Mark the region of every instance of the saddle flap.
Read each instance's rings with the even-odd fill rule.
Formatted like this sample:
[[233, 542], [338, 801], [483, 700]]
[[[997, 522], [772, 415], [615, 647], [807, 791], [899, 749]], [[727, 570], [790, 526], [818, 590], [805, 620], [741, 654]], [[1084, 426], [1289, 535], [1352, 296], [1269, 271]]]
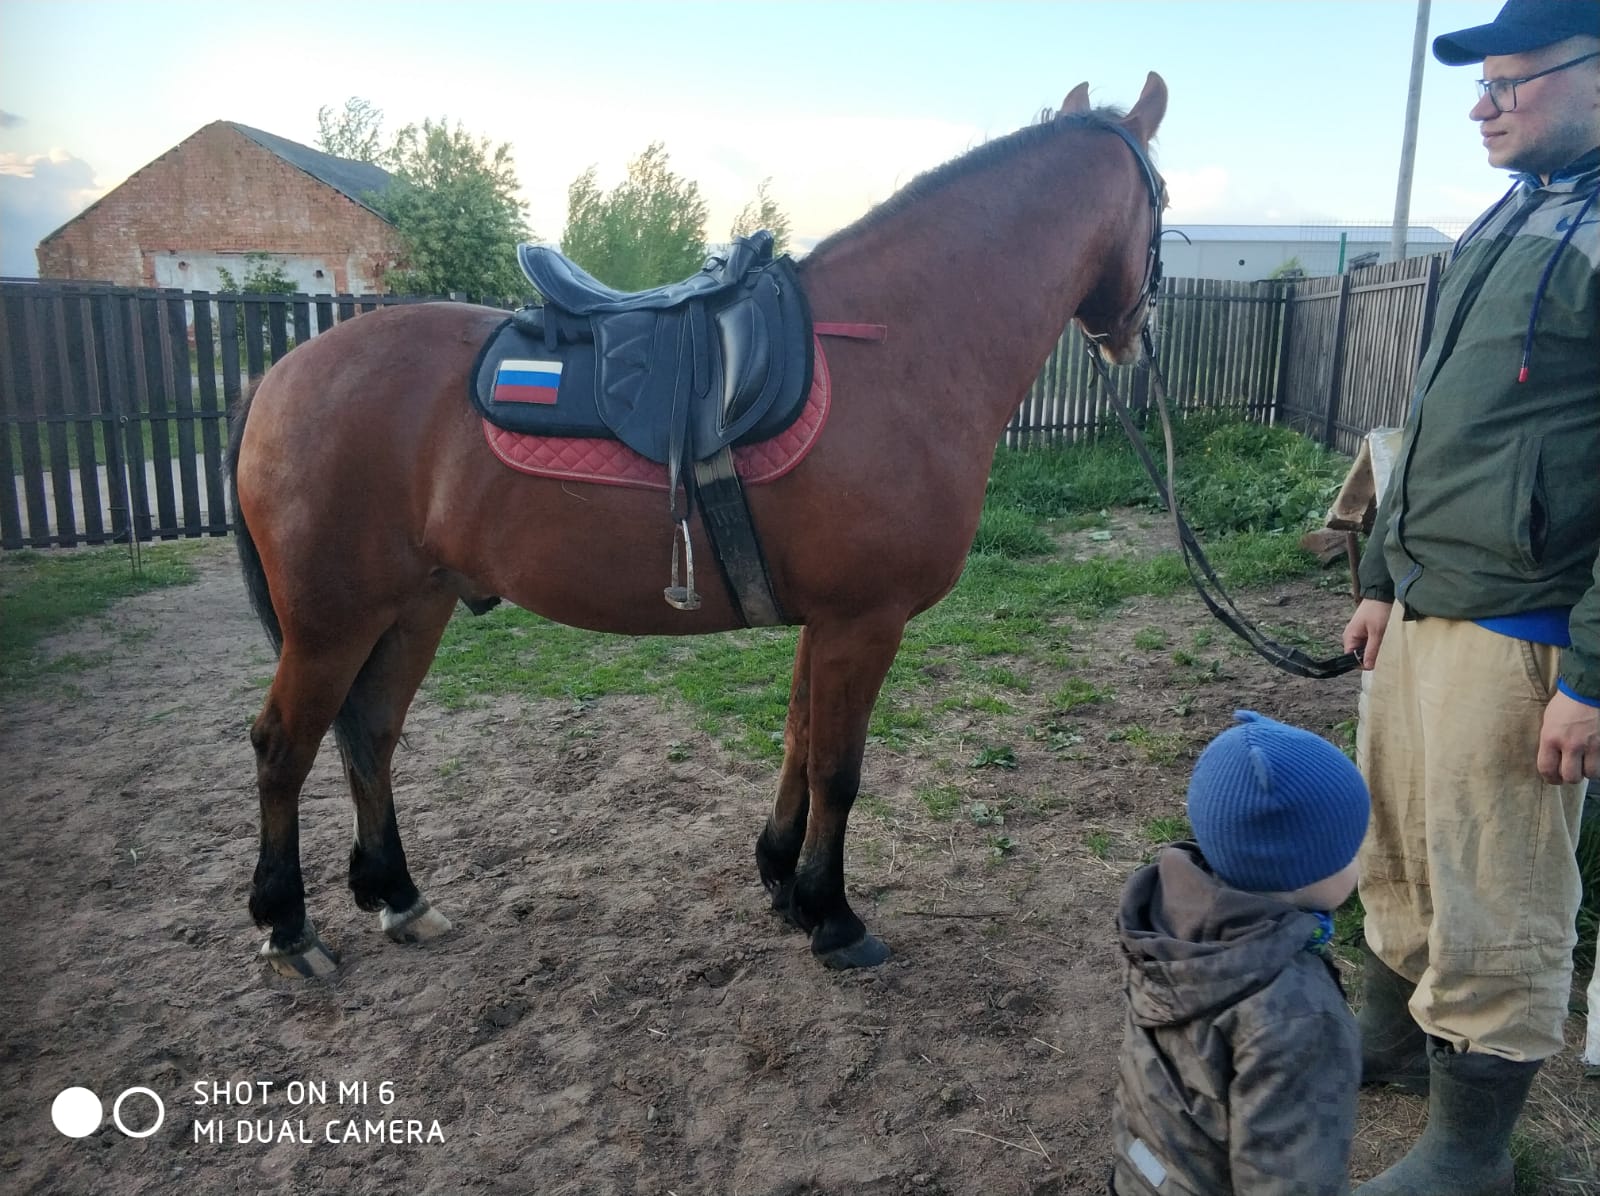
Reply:
[[723, 443], [746, 444], [776, 436], [795, 418], [797, 397], [809, 393], [814, 368], [810, 310], [791, 262], [785, 257], [754, 278], [739, 301], [717, 313], [716, 326], [724, 372], [721, 402], [715, 405], [716, 426], [699, 425], [696, 449], [702, 457]]
[[682, 359], [687, 321], [683, 312], [642, 310], [609, 314], [593, 322], [597, 367], [595, 373], [595, 406], [602, 420], [622, 442], [649, 459], [665, 462], [669, 460], [673, 424], [684, 419], [691, 375]]

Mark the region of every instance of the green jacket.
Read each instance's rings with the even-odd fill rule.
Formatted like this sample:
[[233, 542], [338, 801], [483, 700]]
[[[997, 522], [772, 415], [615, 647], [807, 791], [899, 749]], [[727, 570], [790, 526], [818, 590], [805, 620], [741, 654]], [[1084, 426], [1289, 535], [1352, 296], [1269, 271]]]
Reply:
[[1460, 239], [1443, 274], [1430, 343], [1421, 363], [1402, 446], [1359, 569], [1363, 597], [1402, 601], [1419, 615], [1477, 619], [1569, 606], [1571, 646], [1562, 653], [1561, 682], [1575, 694], [1600, 702], [1600, 312], [1600, 151], [1596, 149], [1544, 184], [1527, 175]]

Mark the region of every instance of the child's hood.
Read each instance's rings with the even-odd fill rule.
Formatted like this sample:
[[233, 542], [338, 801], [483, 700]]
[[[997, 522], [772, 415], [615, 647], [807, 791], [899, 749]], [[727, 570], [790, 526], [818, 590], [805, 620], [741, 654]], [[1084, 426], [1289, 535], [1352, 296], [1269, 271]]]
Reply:
[[1138, 870], [1125, 885], [1117, 922], [1127, 967], [1129, 996], [1135, 1022], [1145, 1026], [1182, 1023], [1229, 1006], [1267, 985], [1307, 947], [1319, 925], [1314, 914], [1271, 898], [1234, 889], [1220, 882], [1206, 867], [1198, 846], [1188, 841], [1164, 849], [1154, 863]]

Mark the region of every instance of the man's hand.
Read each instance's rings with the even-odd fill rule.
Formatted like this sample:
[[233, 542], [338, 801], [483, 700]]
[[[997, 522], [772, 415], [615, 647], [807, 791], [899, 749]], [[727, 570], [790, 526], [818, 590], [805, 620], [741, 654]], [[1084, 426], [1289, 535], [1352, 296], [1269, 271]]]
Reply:
[[1600, 779], [1600, 707], [1590, 706], [1558, 691], [1547, 704], [1541, 731], [1536, 767], [1542, 778], [1549, 784], [1575, 784], [1584, 778]]
[[1390, 615], [1392, 603], [1375, 599], [1363, 599], [1343, 632], [1342, 644], [1347, 651], [1361, 653], [1361, 667], [1366, 671], [1374, 668]]

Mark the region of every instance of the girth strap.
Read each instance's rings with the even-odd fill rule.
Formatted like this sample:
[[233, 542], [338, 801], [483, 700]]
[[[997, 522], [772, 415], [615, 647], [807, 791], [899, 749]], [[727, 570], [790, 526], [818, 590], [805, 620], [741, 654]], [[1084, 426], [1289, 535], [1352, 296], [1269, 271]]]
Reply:
[[693, 464], [693, 478], [706, 531], [722, 565], [731, 593], [747, 626], [778, 626], [786, 621], [771, 585], [771, 579], [752, 524], [746, 499], [737, 475], [731, 448], [725, 446], [710, 458]]

